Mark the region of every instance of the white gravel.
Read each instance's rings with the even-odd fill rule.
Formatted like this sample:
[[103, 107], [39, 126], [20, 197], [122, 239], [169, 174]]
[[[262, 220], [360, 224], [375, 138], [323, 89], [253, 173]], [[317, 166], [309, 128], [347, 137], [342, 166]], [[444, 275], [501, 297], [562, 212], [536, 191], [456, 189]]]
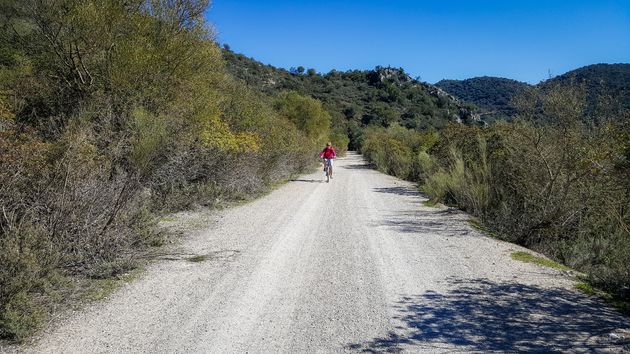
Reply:
[[303, 176], [254, 202], [213, 214], [207, 228], [186, 238], [179, 249], [185, 254], [209, 255], [208, 261], [193, 263], [179, 257], [154, 263], [141, 278], [119, 290], [112, 297], [58, 323], [35, 343], [17, 350], [41, 353], [197, 352], [202, 353], [425, 352], [513, 352], [517, 351], [612, 352], [628, 351], [628, 338], [610, 333], [628, 333], [629, 320], [597, 301], [573, 290], [573, 283], [562, 272], [512, 260], [509, 253], [522, 248], [484, 236], [467, 224], [468, 215], [451, 209], [426, 207], [411, 184], [366, 168], [360, 156], [351, 154], [336, 162], [334, 180], [325, 184], [323, 172]]

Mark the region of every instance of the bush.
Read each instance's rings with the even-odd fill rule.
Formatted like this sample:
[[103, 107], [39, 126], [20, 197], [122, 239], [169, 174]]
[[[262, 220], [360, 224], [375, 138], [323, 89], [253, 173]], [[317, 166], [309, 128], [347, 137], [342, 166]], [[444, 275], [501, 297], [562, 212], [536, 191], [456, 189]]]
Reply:
[[335, 131], [330, 134], [329, 139], [332, 145], [339, 156], [345, 156], [347, 152], [350, 141], [348, 135], [341, 131]]
[[416, 180], [427, 173], [422, 168], [428, 168], [430, 163], [426, 160], [422, 164], [419, 156], [423, 154], [426, 155], [426, 151], [436, 142], [437, 137], [436, 133], [432, 131], [426, 132], [420, 132], [406, 129], [397, 125], [393, 125], [387, 129], [383, 128], [371, 127], [365, 130], [363, 140], [361, 151], [368, 160], [376, 166], [379, 170], [396, 176], [402, 178]]
[[[19, 340], [36, 328], [51, 302], [47, 289], [56, 277], [101, 278], [113, 277], [130, 270], [138, 263], [131, 255], [163, 242], [153, 229], [156, 218], [162, 212], [248, 197], [313, 165], [317, 151], [329, 134], [331, 118], [318, 100], [288, 92], [272, 97], [251, 91], [226, 73], [222, 57], [203, 18], [207, 1], [143, 2], [143, 6], [130, 7], [117, 1], [86, 1], [74, 2], [6, 1], [1, 4], [3, 20], [0, 26], [0, 52], [13, 59], [0, 61], [0, 304], [0, 337]], [[56, 34], [54, 27], [67, 29]], [[344, 138], [335, 136], [341, 147]]]
[[25, 291], [14, 293], [8, 300], [2, 302], [2, 307], [0, 313], [0, 338], [11, 338], [20, 341], [30, 334], [34, 331], [40, 328], [47, 312], [44, 307], [36, 302], [34, 298], [30, 294]]
[[593, 283], [627, 299], [630, 294], [629, 264], [630, 260], [630, 208], [630, 155], [628, 123], [611, 123], [590, 127], [583, 126], [583, 88], [556, 89], [543, 93], [527, 91], [515, 104], [519, 109], [520, 118], [511, 123], [500, 122], [484, 128], [464, 125], [451, 125], [440, 131], [439, 138], [434, 140], [431, 135], [393, 126], [388, 129], [372, 128], [365, 131], [362, 153], [381, 171], [420, 182], [421, 188], [431, 199], [456, 206], [478, 217], [502, 238], [537, 250], [566, 264], [588, 273]]
[[279, 95], [275, 103], [276, 109], [285, 117], [296, 125], [298, 129], [305, 133], [307, 137], [311, 138], [320, 143], [327, 137], [330, 127], [331, 117], [323, 108], [320, 102], [312, 98], [300, 95], [294, 92], [286, 92]]

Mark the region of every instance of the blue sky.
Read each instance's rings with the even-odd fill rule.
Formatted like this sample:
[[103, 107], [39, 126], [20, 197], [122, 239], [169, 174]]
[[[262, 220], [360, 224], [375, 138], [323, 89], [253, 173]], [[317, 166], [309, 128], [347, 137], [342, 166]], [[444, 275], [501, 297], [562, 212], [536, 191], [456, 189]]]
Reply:
[[402, 67], [410, 74], [431, 83], [444, 79], [463, 79], [483, 75], [504, 77], [534, 83], [588, 64], [630, 62], [630, 0], [530, 0], [526, 1], [496, 0], [467, 1], [463, 0], [387, 0], [303, 1], [271, 0], [264, 1], [242, 0], [214, 0], [206, 16], [215, 29], [219, 43], [228, 43], [233, 50], [268, 64], [287, 68], [301, 65], [324, 73], [332, 70], [371, 69], [378, 65]]

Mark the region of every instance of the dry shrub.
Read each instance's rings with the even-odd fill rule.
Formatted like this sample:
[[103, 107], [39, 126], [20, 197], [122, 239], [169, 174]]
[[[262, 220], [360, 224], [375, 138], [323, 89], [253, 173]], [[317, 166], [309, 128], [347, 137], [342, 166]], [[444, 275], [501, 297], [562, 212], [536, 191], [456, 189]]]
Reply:
[[85, 134], [80, 131], [75, 133], [68, 133], [55, 144], [44, 143], [32, 134], [4, 133], [0, 139], [0, 200], [1, 204], [0, 231], [0, 296], [2, 336], [19, 339], [37, 327], [45, 311], [36, 294], [44, 294], [51, 277], [59, 272], [68, 274], [87, 273], [94, 267], [118, 257], [137, 241], [138, 229], [145, 220], [137, 219], [136, 184], [128, 175], [112, 173], [111, 161], [99, 154], [93, 145], [89, 143]]
[[134, 265], [133, 255], [147, 246], [161, 244], [151, 226], [162, 211], [186, 208], [196, 204], [209, 205], [253, 195], [312, 166], [323, 141], [328, 137], [331, 119], [318, 100], [290, 93], [271, 98], [254, 92], [227, 76], [220, 52], [204, 19], [205, 0], [149, 1], [138, 7], [116, 1], [71, 1], [53, 2], [8, 0], [2, 4], [4, 20], [0, 25], [0, 50], [13, 59], [0, 69], [0, 108], [0, 257], [9, 257], [0, 264], [0, 337], [19, 339], [35, 327], [41, 312], [35, 308], [53, 274], [103, 278], [127, 271]]
[[[436, 143], [424, 143], [432, 140], [414, 131], [401, 132], [399, 128], [365, 130], [362, 153], [382, 171], [421, 182], [421, 187], [433, 200], [455, 205], [478, 217], [502, 238], [530, 247], [589, 274], [593, 283], [627, 299], [630, 295], [630, 148], [630, 125], [626, 122], [585, 126], [584, 120], [598, 121], [597, 117], [586, 117], [582, 114], [583, 90], [579, 88], [553, 89], [544, 93], [529, 91], [517, 102], [521, 118], [511, 123], [497, 123], [487, 127], [451, 125], [442, 130]], [[408, 158], [408, 151], [413, 151], [414, 158]], [[429, 149], [417, 148], [426, 145]]]

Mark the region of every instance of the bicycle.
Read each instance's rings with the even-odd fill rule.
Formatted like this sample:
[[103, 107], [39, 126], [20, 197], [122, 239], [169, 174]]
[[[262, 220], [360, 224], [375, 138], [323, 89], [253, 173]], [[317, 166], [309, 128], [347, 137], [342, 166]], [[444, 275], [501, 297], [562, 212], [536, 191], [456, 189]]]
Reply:
[[332, 159], [328, 159], [325, 158], [323, 159], [324, 163], [324, 169], [326, 178], [326, 182], [329, 183], [331, 178], [332, 178]]

